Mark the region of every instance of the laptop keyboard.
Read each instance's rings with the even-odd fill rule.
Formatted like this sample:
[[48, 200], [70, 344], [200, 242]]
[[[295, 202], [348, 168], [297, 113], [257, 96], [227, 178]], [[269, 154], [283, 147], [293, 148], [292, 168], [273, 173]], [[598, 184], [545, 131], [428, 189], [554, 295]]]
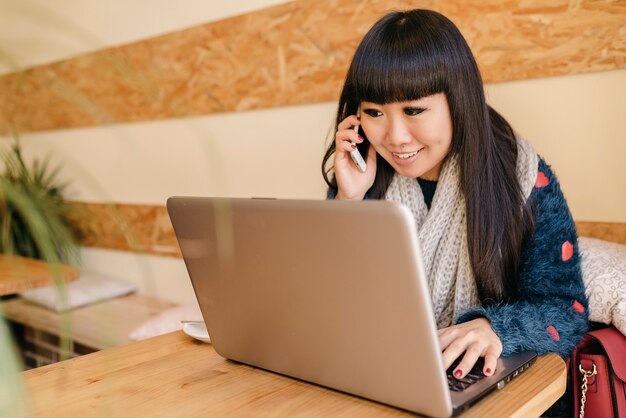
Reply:
[[457, 392], [461, 392], [463, 391], [473, 384], [484, 378], [485, 376], [482, 371], [484, 366], [484, 360], [481, 356], [472, 369], [465, 377], [458, 379], [453, 376], [453, 372], [457, 366], [460, 362], [460, 358], [455, 361], [450, 367], [447, 371], [447, 376], [449, 388], [452, 391]]

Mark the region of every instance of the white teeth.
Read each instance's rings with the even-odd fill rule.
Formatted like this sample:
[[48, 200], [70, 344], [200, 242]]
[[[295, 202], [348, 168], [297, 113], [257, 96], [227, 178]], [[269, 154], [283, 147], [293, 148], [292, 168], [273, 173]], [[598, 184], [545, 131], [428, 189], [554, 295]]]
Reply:
[[417, 151], [410, 153], [406, 153], [402, 154], [394, 153], [398, 158], [403, 159], [407, 159], [417, 154]]

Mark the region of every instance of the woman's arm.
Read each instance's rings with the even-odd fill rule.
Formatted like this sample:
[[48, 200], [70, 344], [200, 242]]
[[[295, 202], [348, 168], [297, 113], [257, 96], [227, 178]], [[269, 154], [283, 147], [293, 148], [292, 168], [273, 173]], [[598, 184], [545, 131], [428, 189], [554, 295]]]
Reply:
[[588, 306], [583, 284], [575, 224], [556, 178], [549, 166], [540, 159], [538, 178], [530, 199], [535, 217], [535, 230], [533, 235], [526, 240], [522, 250], [520, 272], [520, 297], [517, 301], [469, 311], [460, 316], [456, 322], [463, 323], [479, 317], [486, 317], [502, 343], [504, 356], [527, 349], [540, 353], [555, 352], [564, 357], [568, 356], [587, 330]]

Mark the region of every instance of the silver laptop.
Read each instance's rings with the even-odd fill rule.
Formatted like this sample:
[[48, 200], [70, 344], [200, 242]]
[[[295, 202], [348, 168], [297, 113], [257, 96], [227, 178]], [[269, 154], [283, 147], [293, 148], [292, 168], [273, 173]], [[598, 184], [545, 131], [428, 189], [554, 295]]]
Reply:
[[403, 205], [384, 201], [343, 202], [338, 201], [171, 197], [166, 204], [214, 349], [223, 357], [314, 383], [417, 413], [445, 418], [461, 412], [490, 392], [499, 388], [530, 366], [537, 354], [525, 353], [500, 359], [494, 376], [485, 377], [477, 370], [461, 381], [449, 377], [443, 367], [435, 322], [412, 215]]

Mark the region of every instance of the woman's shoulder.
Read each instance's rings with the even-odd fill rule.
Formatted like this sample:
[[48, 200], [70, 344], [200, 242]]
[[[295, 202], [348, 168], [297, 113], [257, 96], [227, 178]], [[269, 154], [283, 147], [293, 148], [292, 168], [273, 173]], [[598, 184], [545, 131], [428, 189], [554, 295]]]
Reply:
[[545, 195], [555, 193], [560, 194], [561, 192], [560, 187], [556, 173], [543, 157], [538, 156], [538, 169], [533, 192], [531, 193], [531, 197], [534, 195]]
[[529, 200], [535, 216], [535, 220], [541, 223], [545, 222], [564, 223], [571, 223], [571, 213], [565, 197], [561, 189], [556, 173], [543, 157], [539, 157], [537, 174], [533, 190], [530, 195]]
[[554, 172], [552, 168], [548, 163], [545, 158], [540, 155], [538, 155], [538, 171], [543, 171], [545, 175], [549, 174], [554, 177]]

